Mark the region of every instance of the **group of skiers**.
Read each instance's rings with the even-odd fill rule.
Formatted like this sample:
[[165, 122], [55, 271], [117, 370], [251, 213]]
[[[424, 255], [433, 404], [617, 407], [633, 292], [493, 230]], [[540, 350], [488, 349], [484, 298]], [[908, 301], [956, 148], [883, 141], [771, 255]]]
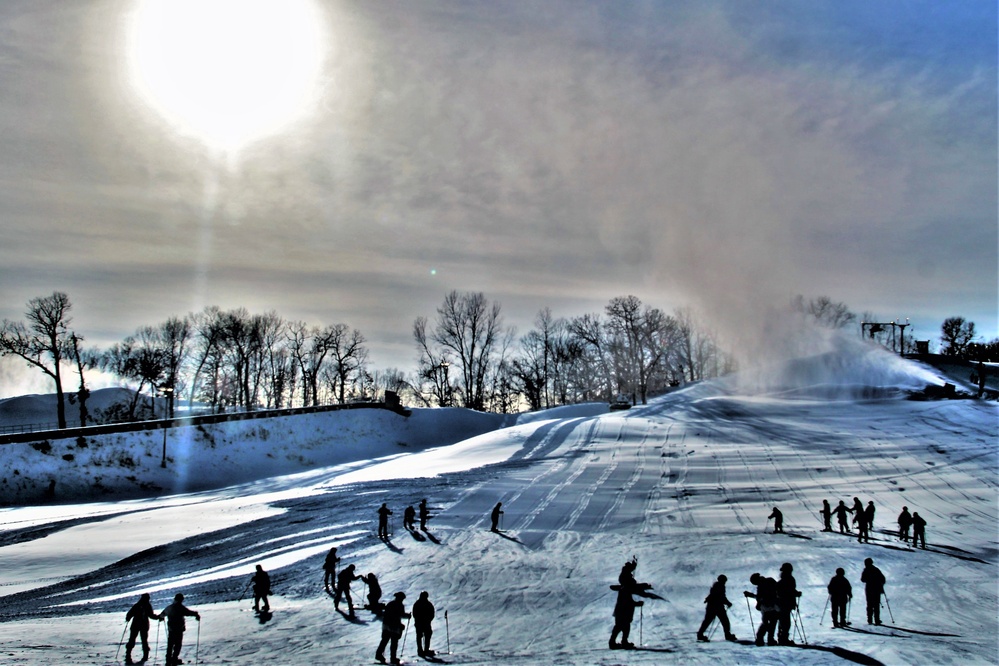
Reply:
[[167, 621], [167, 640], [165, 666], [174, 666], [185, 663], [179, 657], [183, 642], [183, 636], [186, 629], [185, 617], [194, 617], [200, 622], [200, 614], [183, 605], [184, 594], [176, 594], [173, 602], [159, 614], [155, 613], [152, 607], [149, 594], [144, 593], [126, 614], [126, 623], [131, 623], [125, 658], [126, 664], [133, 664], [132, 652], [137, 642], [141, 642], [143, 655], [139, 663], [148, 661], [150, 648], [148, 640], [149, 620]]
[[[418, 503], [418, 509], [410, 505], [405, 508], [403, 515], [403, 527], [411, 532], [416, 532], [416, 528], [417, 510], [419, 515], [419, 530], [426, 531], [428, 522], [430, 518], [430, 510], [427, 504], [427, 499], [425, 498]], [[390, 536], [391, 532], [389, 528], [389, 516], [393, 515], [393, 511], [387, 507], [387, 503], [383, 503], [377, 511], [378, 515], [378, 537], [386, 541]]]

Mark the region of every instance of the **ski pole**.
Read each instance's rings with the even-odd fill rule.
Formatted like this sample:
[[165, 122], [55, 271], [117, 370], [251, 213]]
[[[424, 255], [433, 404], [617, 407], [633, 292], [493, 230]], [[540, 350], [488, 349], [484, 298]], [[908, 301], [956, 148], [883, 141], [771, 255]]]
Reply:
[[128, 626], [129, 620], [126, 620], [125, 623], [120, 640], [119, 639], [118, 647], [116, 651], [115, 660], [117, 662], [121, 646], [124, 640], [124, 636]]
[[448, 654], [451, 654], [450, 644], [449, 627], [448, 616], [448, 612], [449, 611], [445, 610], [444, 614], [446, 629], [447, 644]]
[[709, 628], [708, 638], [711, 639], [716, 631], [717, 627], [720, 623], [713, 618]]
[[895, 623], [892, 613], [887, 593], [883, 591], [882, 593], [884, 596], [885, 600], [889, 613], [889, 615], [891, 619], [893, 624]]
[[200, 636], [201, 620], [199, 616], [197, 619], [196, 650], [195, 664], [200, 664], [199, 656], [200, 644]]
[[800, 609], [796, 605], [795, 610], [797, 614], [797, 621], [800, 625], [800, 631], [804, 644], [808, 645], [807, 637], [804, 630], [804, 624], [800, 614]]
[[748, 615], [750, 619], [751, 633], [755, 633], [755, 627], [754, 623], [752, 619], [751, 606], [750, 607], [749, 597], [746, 597], [747, 609]]
[[238, 600], [238, 603], [242, 601], [253, 582], [252, 579], [246, 586], [242, 592]]
[[160, 625], [162, 621], [163, 620], [157, 621], [156, 643], [155, 644], [154, 658], [153, 662], [155, 666], [158, 660], [158, 653], [160, 630]]
[[[830, 600], [830, 595], [827, 595], [827, 600], [820, 618], [820, 626], [821, 626], [824, 619], [824, 615], [826, 608], [828, 608]], [[835, 618], [833, 618], [834, 623], [835, 625]]]
[[399, 653], [400, 659], [403, 655], [405, 650], [406, 639], [408, 636], [408, 630], [411, 616], [407, 618], [406, 626], [403, 638], [401, 649]]
[[643, 612], [644, 604], [641, 606], [639, 606], [640, 610], [640, 640], [639, 645], [644, 647], [643, 636]]

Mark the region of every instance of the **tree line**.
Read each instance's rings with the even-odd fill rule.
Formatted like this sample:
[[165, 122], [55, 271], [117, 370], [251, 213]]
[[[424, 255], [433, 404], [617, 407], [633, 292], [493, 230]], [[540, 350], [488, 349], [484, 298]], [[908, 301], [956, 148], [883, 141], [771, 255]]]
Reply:
[[[363, 333], [341, 322], [319, 326], [285, 319], [273, 311], [255, 315], [244, 308], [225, 310], [216, 306], [145, 327], [104, 349], [84, 346], [84, 338], [71, 328], [72, 301], [62, 291], [28, 301], [24, 321], [4, 320], [0, 329], [0, 356], [17, 356], [54, 381], [59, 428], [67, 427], [66, 402], [77, 407], [79, 424], [153, 418], [158, 397], [163, 415], [173, 418], [178, 400], [214, 412], [335, 404], [375, 399], [386, 390], [397, 392], [404, 404], [415, 406], [456, 406], [503, 413], [624, 397], [636, 405], [677, 385], [730, 373], [736, 368], [735, 358], [720, 347], [717, 336], [686, 307], [667, 313], [630, 295], [612, 298], [602, 312], [566, 318], [555, 316], [547, 306], [538, 312], [531, 330], [522, 336], [505, 324], [500, 304], [479, 293], [448, 292], [432, 318], [417, 317], [411, 330], [418, 357], [416, 369], [408, 374], [394, 367], [380, 372], [371, 369]], [[975, 342], [974, 324], [956, 316], [943, 323], [943, 353], [959, 356], [996, 354], [999, 340], [986, 344]], [[132, 390], [132, 399], [100, 413], [89, 413], [87, 374], [99, 369]], [[808, 300], [797, 296], [791, 307], [829, 328], [845, 328], [859, 319], [845, 305], [824, 297]], [[76, 390], [64, 388], [70, 380]]]

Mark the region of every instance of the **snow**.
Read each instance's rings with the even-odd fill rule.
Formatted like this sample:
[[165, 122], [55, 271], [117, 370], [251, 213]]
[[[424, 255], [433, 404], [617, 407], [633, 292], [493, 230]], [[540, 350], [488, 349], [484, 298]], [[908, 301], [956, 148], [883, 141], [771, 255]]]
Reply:
[[[386, 597], [404, 590], [408, 608], [424, 589], [438, 608], [433, 643], [448, 664], [836, 664], [982, 664], [999, 662], [998, 406], [979, 400], [919, 401], [906, 399], [907, 390], [949, 380], [912, 362], [842, 349], [740, 377], [693, 384], [624, 412], [608, 412], [605, 405], [586, 405], [507, 419], [455, 409], [418, 410], [408, 419], [373, 409], [228, 425], [176, 448], [167, 470], [160, 469], [157, 436], [115, 440], [110, 445], [119, 454], [132, 452], [133, 469], [102, 463], [101, 502], [79, 499], [93, 490], [93, 471], [70, 480], [59, 456], [76, 442], [52, 441], [54, 454], [4, 447], [4, 470], [18, 465], [21, 480], [5, 486], [27, 496], [28, 479], [59, 475], [55, 505], [21, 505], [3, 510], [0, 534], [0, 662], [7, 664], [114, 664], [128, 606], [147, 591], [159, 610], [179, 591], [204, 620], [189, 625], [183, 656], [188, 663], [241, 664], [372, 663], [381, 624], [366, 610], [352, 623], [336, 612], [322, 585], [322, 557], [334, 545], [346, 562], [379, 575]], [[753, 571], [776, 577], [781, 562], [791, 562], [802, 595], [801, 616], [808, 646], [758, 648], [748, 642], [758, 617], [741, 596]], [[651, 582], [664, 600], [647, 600], [632, 628], [645, 650], [608, 651], [617, 572], [631, 556], [638, 556], [638, 580]], [[821, 530], [821, 500], [852, 502], [855, 495], [878, 506], [872, 543]], [[740, 642], [695, 642], [708, 588], [720, 573], [727, 574], [731, 624]], [[866, 556], [885, 572], [892, 617], [884, 610], [885, 627], [867, 626], [860, 576]], [[853, 630], [831, 629], [824, 587], [840, 565], [854, 586]], [[274, 578], [273, 618], [254, 616], [244, 593], [255, 564], [262, 564]], [[890, 533], [903, 504], [927, 518], [928, 550], [913, 550]], [[434, 508], [427, 532], [408, 533], [401, 528], [401, 510], [425, 497]], [[374, 538], [375, 510], [384, 501], [394, 510], [394, 533], [387, 543]], [[769, 534], [767, 516], [774, 505], [785, 513], [785, 535]], [[501, 534], [490, 533], [488, 511], [500, 500], [505, 511]], [[152, 493], [128, 476], [188, 492]], [[108, 455], [97, 442], [76, 451], [81, 459]], [[165, 634], [150, 634], [162, 664]], [[404, 659], [418, 661], [408, 634]]]

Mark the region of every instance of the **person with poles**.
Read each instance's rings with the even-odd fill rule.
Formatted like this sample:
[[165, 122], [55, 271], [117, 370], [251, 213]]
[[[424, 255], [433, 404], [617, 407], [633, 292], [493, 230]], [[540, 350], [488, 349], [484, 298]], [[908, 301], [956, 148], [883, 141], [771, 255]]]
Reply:
[[254, 611], [260, 613], [260, 603], [263, 602], [263, 612], [269, 612], [269, 604], [268, 597], [270, 593], [270, 587], [271, 583], [269, 574], [263, 570], [262, 565], [256, 564], [256, 570], [251, 579], [251, 583], [253, 587], [254, 607]]
[[415, 525], [416, 511], [412, 505], [408, 505], [404, 511], [403, 525], [405, 530], [414, 531], [415, 529]]
[[153, 611], [149, 593], [143, 593], [140, 598], [129, 610], [126, 614], [126, 623], [131, 622], [128, 642], [126, 643], [125, 664], [133, 664], [132, 651], [136, 644], [138, 638], [141, 642], [143, 654], [140, 664], [148, 660], [149, 653], [148, 632], [150, 619], [159, 619], [158, 615]]
[[852, 534], [847, 517], [847, 513], [852, 513], [852, 510], [846, 506], [843, 500], [840, 500], [838, 506], [834, 510], [834, 514], [837, 516], [839, 532], [842, 534]]
[[884, 591], [884, 587], [886, 583], [886, 579], [882, 572], [873, 563], [872, 558], [865, 558], [865, 567], [861, 576], [861, 582], [865, 582], [867, 624], [881, 625], [880, 610], [880, 599]]
[[492, 510], [490, 515], [491, 519], [491, 532], [499, 532], [498, 525], [500, 520], [500, 516], [504, 513], [501, 508], [502, 506], [502, 502], [497, 502], [497, 503]]
[[823, 499], [823, 507], [820, 512], [823, 520], [823, 532], [832, 532], [831, 519], [833, 512], [827, 499]]
[[429, 598], [428, 591], [422, 591], [417, 601], [412, 606], [412, 616], [416, 633], [417, 651], [419, 657], [433, 657], [437, 654], [430, 648], [430, 642], [433, 632], [431, 624], [435, 616], [435, 609]]
[[912, 515], [910, 514], [907, 506], [903, 506], [903, 508], [897, 519], [897, 523], [899, 527], [899, 535], [900, 539], [908, 544], [909, 538], [909, 530], [912, 523]]
[[750, 582], [758, 588], [755, 593], [744, 590], [744, 596], [748, 598], [756, 598], [756, 607], [761, 613], [761, 623], [756, 633], [755, 642], [757, 646], [764, 646], [764, 635], [767, 640], [766, 644], [772, 646], [777, 644], [774, 634], [777, 627], [779, 616], [777, 593], [777, 581], [769, 577], [765, 577], [758, 573], [753, 573], [750, 577]]
[[716, 617], [719, 621], [724, 631], [725, 639], [731, 641], [737, 640], [735, 635], [731, 632], [729, 619], [726, 610], [732, 606], [731, 602], [727, 599], [725, 586], [728, 578], [724, 575], [719, 575], [716, 581], [712, 586], [704, 602], [706, 606], [704, 618], [697, 633], [697, 640], [704, 642], [710, 642], [705, 632]]
[[390, 646], [391, 664], [400, 664], [398, 657], [398, 644], [405, 627], [402, 620], [412, 617], [406, 612], [403, 602], [406, 595], [402, 592], [395, 592], [393, 600], [386, 605], [382, 621], [382, 631], [381, 638], [375, 653], [375, 659], [381, 663], [386, 663], [384, 653], [386, 646]]
[[386, 503], [383, 503], [377, 512], [379, 517], [378, 524], [378, 537], [384, 540], [389, 539], [388, 522], [388, 516], [394, 513], [388, 508]]
[[921, 548], [926, 550], [925, 531], [926, 521], [920, 516], [918, 512], [914, 512], [912, 516], [912, 543], [913, 547], [917, 546], [921, 541]]
[[341, 571], [337, 577], [337, 587], [334, 599], [335, 610], [339, 611], [339, 605], [342, 598], [345, 599], [348, 606], [348, 616], [353, 619], [355, 615], [350, 588], [351, 583], [356, 580], [360, 580], [361, 577], [355, 575], [355, 564], [350, 564]]
[[174, 596], [174, 602], [166, 607], [159, 616], [160, 621], [166, 620], [167, 626], [167, 640], [165, 666], [174, 666], [184, 663], [179, 657], [183, 642], [183, 636], [186, 629], [186, 623], [185, 618], [189, 616], [194, 617], [200, 623], [200, 614], [183, 605], [184, 595], [179, 593]]
[[[613, 614], [615, 622], [609, 642], [609, 649], [632, 649], [636, 646], [628, 641], [635, 608], [643, 606], [644, 601], [634, 601], [633, 594], [641, 594], [653, 587], [647, 583], [638, 583], [634, 577], [634, 573], [637, 567], [637, 558], [634, 557], [623, 565], [618, 581], [618, 585], [611, 588], [618, 590], [618, 594]], [[616, 640], [619, 633], [621, 637], [621, 642], [617, 644]]]
[[781, 511], [777, 507], [773, 507], [772, 513], [768, 517], [768, 521], [773, 518], [774, 522], [774, 534], [783, 533], [783, 516]]
[[852, 587], [849, 581], [845, 576], [845, 570], [842, 568], [836, 568], [836, 574], [830, 581], [827, 587], [831, 608], [832, 623], [834, 628], [843, 628], [850, 625], [847, 619], [846, 613], [848, 604], [852, 598]]
[[427, 503], [427, 499], [423, 498], [419, 504], [419, 511], [420, 529], [425, 532], [427, 528], [427, 523], [429, 519], [429, 509]]
[[326, 556], [323, 564], [324, 576], [324, 587], [329, 591], [331, 583], [335, 585], [336, 577], [336, 569], [337, 565], [340, 561], [340, 559], [337, 555], [337, 548], [332, 546]]
[[383, 612], [385, 605], [381, 603], [382, 590], [378, 580], [373, 572], [369, 572], [366, 576], [362, 575], [360, 578], [367, 586], [367, 598], [368, 602], [365, 608], [371, 611], [377, 615]]
[[801, 594], [796, 588], [796, 581], [792, 574], [793, 566], [785, 561], [780, 568], [780, 577], [777, 583], [777, 602], [779, 614], [778, 621], [778, 645], [795, 645], [790, 635], [793, 618], [792, 614], [797, 607], [799, 598]]

